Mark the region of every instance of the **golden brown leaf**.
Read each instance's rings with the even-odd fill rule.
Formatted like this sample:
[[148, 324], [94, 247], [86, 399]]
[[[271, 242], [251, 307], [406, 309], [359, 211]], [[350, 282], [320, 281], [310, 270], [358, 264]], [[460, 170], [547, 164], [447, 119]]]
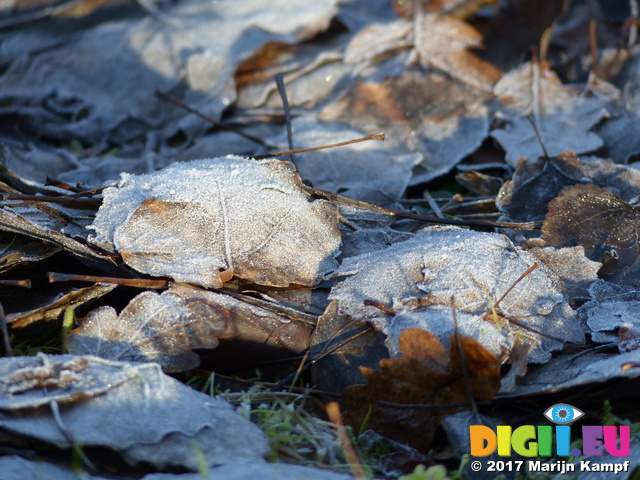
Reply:
[[[385, 359], [380, 361], [381, 372], [364, 367], [360, 369], [369, 384], [348, 387], [343, 394], [343, 398], [348, 407], [347, 420], [358, 430], [371, 409], [371, 415], [366, 426], [372, 428], [381, 434], [423, 450], [428, 449], [439, 424], [441, 416], [455, 412], [459, 408], [450, 408], [445, 405], [468, 402], [459, 355], [454, 336], [450, 337], [452, 346], [448, 351], [433, 334], [424, 330], [409, 327], [399, 336], [399, 346], [404, 356], [396, 359]], [[473, 396], [480, 400], [487, 400], [496, 395], [500, 387], [500, 364], [498, 358], [472, 339], [460, 335], [459, 339], [463, 351], [469, 384]], [[378, 404], [379, 401], [407, 404], [443, 405], [443, 408], [425, 409], [399, 408]]]

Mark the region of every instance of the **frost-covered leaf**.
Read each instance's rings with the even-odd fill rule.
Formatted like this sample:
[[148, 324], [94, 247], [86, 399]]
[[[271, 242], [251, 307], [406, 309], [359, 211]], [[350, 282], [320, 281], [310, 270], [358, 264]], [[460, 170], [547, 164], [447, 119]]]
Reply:
[[520, 159], [517, 164], [511, 180], [504, 185], [499, 194], [496, 202], [499, 209], [507, 214], [510, 220], [525, 221], [542, 220], [547, 212], [549, 202], [555, 198], [565, 186], [580, 183], [579, 179], [566, 172], [559, 157], [548, 160], [544, 157], [540, 157], [535, 161]]
[[412, 26], [411, 23], [403, 19], [397, 19], [393, 21], [371, 23], [359, 31], [351, 40], [345, 50], [344, 57], [344, 61], [347, 63], [355, 64], [370, 60], [394, 50], [404, 49], [408, 47], [410, 43], [406, 40], [410, 35]]
[[549, 202], [558, 196], [563, 188], [572, 185], [589, 182], [606, 188], [628, 202], [633, 201], [640, 193], [640, 171], [630, 166], [615, 164], [610, 160], [597, 157], [577, 157], [574, 151], [566, 151], [553, 158], [540, 157], [535, 161], [519, 160], [511, 180], [506, 183], [499, 194], [496, 202], [500, 210], [506, 213], [509, 219], [516, 221], [543, 220], [547, 212]]
[[612, 118], [607, 119], [596, 131], [605, 141], [604, 149], [606, 156], [611, 158], [617, 163], [622, 164], [631, 163], [640, 151], [640, 139], [636, 133], [640, 110], [640, 100], [638, 74], [640, 67], [640, 48], [637, 44], [621, 53], [616, 49], [614, 55], [623, 64], [619, 73], [612, 78], [612, 82], [622, 91], [622, 101], [618, 103], [619, 108], [613, 110]]
[[640, 349], [629, 352], [612, 355], [595, 351], [580, 355], [566, 354], [555, 357], [546, 364], [527, 374], [520, 382], [514, 395], [528, 395], [547, 392], [556, 392], [579, 386], [602, 383], [615, 379], [637, 379], [640, 375]]
[[206, 353], [207, 362], [228, 371], [257, 364], [263, 361], [267, 362], [282, 358], [287, 359], [302, 353], [308, 348], [310, 336], [313, 328], [298, 310], [274, 305], [269, 302], [258, 302], [250, 298], [243, 299], [215, 292], [203, 290], [185, 285], [174, 285], [168, 292], [179, 297], [185, 302], [203, 301], [210, 307], [227, 311], [229, 316], [226, 329], [216, 335], [221, 344], [216, 349]]
[[168, 291], [161, 295], [149, 290], [135, 297], [119, 315], [112, 307], [104, 306], [90, 312], [82, 321], [80, 327], [70, 332], [64, 341], [69, 353], [81, 355], [93, 355], [112, 360], [158, 362], [165, 372], [178, 372], [196, 367], [199, 363], [199, 357], [190, 350], [197, 348], [214, 348], [219, 344], [216, 335], [226, 329], [230, 313], [225, 309], [212, 304], [203, 299], [193, 298], [187, 301]]
[[387, 135], [387, 143], [395, 145], [400, 144], [410, 152], [416, 151], [425, 157], [415, 169], [411, 184], [426, 182], [446, 173], [464, 157], [475, 151], [487, 137], [489, 127], [488, 110], [484, 103], [485, 95], [458, 83], [441, 73], [432, 71], [428, 72], [403, 68], [402, 72], [391, 77], [387, 72], [381, 81], [375, 74], [368, 79], [354, 83], [341, 99], [325, 108], [319, 118], [344, 122], [367, 131], [374, 129], [384, 131]]
[[135, 374], [134, 370], [124, 368], [120, 365], [92, 361], [88, 358], [71, 356], [59, 357], [40, 354], [36, 357], [14, 357], [0, 363], [0, 411], [17, 411], [23, 409], [34, 409], [47, 405], [52, 401], [63, 404], [76, 402], [103, 394], [125, 382]]
[[335, 299], [319, 319], [311, 337], [310, 346], [310, 355], [312, 359], [323, 358], [313, 364], [312, 371], [314, 382], [319, 390], [340, 393], [348, 386], [365, 382], [365, 378], [360, 371], [360, 367], [376, 368], [380, 360], [389, 356], [384, 344], [384, 336], [375, 331], [364, 322], [354, 322], [348, 316], [339, 314]]
[[157, 276], [169, 276], [179, 281], [217, 288], [233, 275], [259, 284], [282, 287], [292, 284], [313, 285], [337, 266], [334, 257], [339, 253], [340, 237], [335, 206], [323, 200], [311, 201], [305, 194], [298, 176], [287, 161], [254, 161], [232, 156], [172, 165], [158, 172], [137, 176], [124, 175], [118, 186], [104, 190], [104, 200], [92, 227], [96, 231], [95, 244], [118, 251], [128, 265], [141, 272]]
[[481, 47], [482, 35], [473, 27], [467, 23], [452, 16], [430, 13], [420, 17], [414, 26], [414, 37], [415, 47], [420, 56], [420, 60], [423, 65], [435, 67], [474, 87], [485, 90], [490, 91], [494, 83], [500, 79], [501, 73], [496, 67], [489, 63], [480, 59], [467, 50], [471, 47]]
[[40, 261], [50, 257], [61, 250], [60, 246], [49, 244], [14, 234], [0, 234], [0, 272], [4, 273], [16, 266], [27, 263]]
[[63, 233], [65, 224], [33, 207], [14, 207], [6, 206], [0, 209], [0, 230], [30, 237], [60, 246], [89, 265], [109, 271], [115, 271], [112, 258], [97, 251]]
[[636, 133], [637, 126], [640, 121], [640, 117], [636, 111], [622, 111], [606, 121], [596, 130], [598, 134], [604, 141], [606, 155], [613, 159], [617, 163], [624, 164], [633, 160], [640, 152], [640, 138]]
[[462, 336], [458, 338], [465, 360], [466, 378], [460, 362], [460, 351], [455, 340], [451, 337], [451, 346], [448, 350], [429, 332], [414, 328], [407, 328], [400, 334], [399, 343], [403, 357], [394, 359], [384, 359], [380, 361], [381, 372], [364, 367], [360, 369], [368, 384], [349, 386], [342, 394], [348, 409], [348, 421], [353, 425], [360, 425], [364, 421], [380, 434], [427, 451], [438, 427], [442, 411], [435, 410], [405, 409], [391, 408], [377, 404], [381, 400], [395, 403], [424, 404], [434, 405], [463, 403], [467, 401], [467, 386], [478, 400], [488, 400], [497, 394], [500, 387], [500, 362], [498, 358], [486, 350], [475, 340]]
[[630, 286], [614, 284], [600, 280], [592, 285], [589, 291], [592, 298], [578, 309], [578, 314], [593, 332], [592, 340], [605, 343], [616, 342], [621, 350], [631, 350], [630, 346], [637, 342], [638, 327], [640, 327], [640, 319], [638, 315], [640, 308], [640, 292]]
[[81, 472], [48, 462], [31, 460], [15, 455], [8, 455], [0, 457], [0, 471], [2, 471], [3, 480], [107, 480], [106, 477], [92, 475], [85, 471]]
[[309, 37], [326, 28], [336, 11], [335, 2], [322, 0], [316, 2], [283, 0], [246, 2], [191, 0], [165, 6], [158, 14], [105, 22], [79, 32], [74, 28], [67, 32], [38, 25], [13, 32], [3, 42], [3, 57], [8, 66], [0, 82], [2, 87], [0, 116], [21, 115], [26, 129], [32, 129], [42, 136], [71, 140], [78, 139], [94, 142], [107, 135], [115, 142], [126, 141], [149, 130], [174, 122], [166, 137], [179, 129], [189, 136], [205, 128], [202, 120], [165, 105], [153, 95], [155, 87], [167, 90], [178, 89], [184, 93], [182, 98], [216, 119], [235, 98], [235, 88], [232, 79], [235, 68], [243, 59], [269, 41], [294, 42]]
[[[516, 247], [504, 236], [449, 227], [431, 227], [423, 230], [412, 239], [395, 244], [381, 251], [344, 260], [338, 274], [349, 276], [333, 287], [330, 298], [338, 301], [341, 312], [352, 316], [354, 320], [368, 320], [388, 337], [386, 343], [393, 357], [399, 354], [397, 339], [402, 330], [409, 327], [416, 327], [433, 332], [444, 345], [454, 330], [451, 312], [451, 301], [454, 296], [460, 333], [473, 338], [490, 351], [502, 358], [513, 347], [516, 337], [532, 345], [528, 361], [545, 362], [550, 356], [550, 352], [561, 348], [564, 342], [582, 342], [584, 338], [580, 327], [562, 292], [562, 286], [557, 276], [542, 266], [534, 270], [518, 283], [517, 279], [537, 261], [533, 255]], [[493, 311], [492, 307], [513, 286], [508, 294]], [[378, 306], [392, 312], [386, 314]]]
[[[417, 153], [408, 153], [397, 148], [386, 148], [377, 142], [363, 142], [338, 149], [304, 153], [296, 156], [296, 165], [302, 178], [310, 180], [315, 188], [319, 188], [378, 205], [393, 205], [403, 194], [409, 182], [413, 168], [423, 157]], [[307, 117], [293, 121], [292, 130], [295, 140], [294, 147], [324, 145], [352, 140], [366, 135], [361, 131], [346, 127], [343, 123], [321, 122]], [[282, 135], [269, 142], [286, 150], [286, 136]]]
[[561, 279], [564, 286], [564, 291], [571, 301], [588, 299], [588, 289], [598, 278], [598, 272], [602, 266], [601, 263], [590, 260], [585, 256], [585, 252], [582, 246], [556, 249], [551, 247], [544, 248], [532, 247], [528, 251]]
[[[52, 292], [47, 290], [30, 295], [27, 301], [27, 306], [22, 303], [17, 307], [23, 307], [16, 311], [16, 306], [12, 301], [9, 305], [12, 307], [11, 312], [6, 315], [7, 322], [12, 324], [12, 328], [18, 328], [25, 327], [35, 322], [43, 320], [57, 320], [67, 308], [74, 308], [92, 300], [103, 296], [110, 292], [116, 288], [116, 284], [98, 284], [90, 286], [64, 290], [61, 293], [59, 288], [52, 288]], [[5, 308], [8, 306], [5, 301]]]
[[537, 64], [526, 63], [504, 76], [496, 85], [494, 89], [495, 94], [504, 105], [506, 118], [502, 120], [501, 125], [490, 132], [506, 151], [506, 161], [514, 167], [518, 158], [523, 157], [533, 160], [544, 153], [532, 125], [526, 117], [530, 115], [539, 131], [542, 142], [551, 157], [567, 150], [573, 150], [579, 153], [591, 152], [603, 145], [602, 138], [589, 130], [607, 115], [604, 102], [597, 98], [579, 96], [579, 93], [563, 86], [555, 74], [542, 68]]
[[[40, 355], [36, 357], [16, 357], [0, 359], [0, 382], [3, 392], [0, 408], [0, 430], [66, 449], [77, 443], [85, 448], [105, 447], [118, 452], [129, 464], [146, 463], [158, 468], [172, 466], [197, 471], [199, 467], [194, 448], [201, 451], [207, 465], [211, 466], [234, 461], [260, 461], [267, 448], [266, 439], [257, 427], [234, 412], [230, 405], [223, 401], [200, 393], [163, 374], [158, 365], [107, 361], [96, 357], [65, 355], [54, 356]], [[51, 402], [59, 403], [59, 415], [55, 414]]]
[[636, 264], [640, 250], [638, 242], [640, 223], [640, 208], [629, 204], [607, 189], [591, 184], [568, 186], [561, 191], [560, 195], [549, 204], [549, 209], [542, 228], [542, 237], [548, 245], [559, 247], [583, 245], [587, 258], [605, 263], [603, 269], [607, 275], [623, 276], [628, 275], [637, 275], [637, 268]]

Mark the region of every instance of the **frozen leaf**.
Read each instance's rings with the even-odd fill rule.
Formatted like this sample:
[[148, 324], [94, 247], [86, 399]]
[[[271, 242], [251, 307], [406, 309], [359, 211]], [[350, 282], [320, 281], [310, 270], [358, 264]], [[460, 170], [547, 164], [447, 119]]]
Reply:
[[598, 279], [597, 273], [603, 264], [590, 260], [585, 255], [584, 248], [579, 246], [577, 247], [569, 247], [557, 249], [550, 247], [545, 248], [533, 247], [528, 250], [533, 255], [550, 270], [562, 279], [565, 293], [571, 301], [582, 300], [588, 298], [588, 289], [592, 283]]
[[500, 71], [493, 65], [480, 59], [467, 50], [470, 48], [481, 47], [482, 36], [477, 30], [467, 23], [452, 16], [430, 13], [419, 17], [414, 27], [414, 37], [415, 47], [420, 56], [421, 63], [426, 66], [433, 66], [470, 85], [477, 88], [490, 91], [494, 83], [500, 79], [501, 75]]
[[116, 271], [112, 258], [97, 251], [63, 233], [64, 223], [59, 222], [34, 207], [6, 207], [0, 209], [0, 230], [29, 237], [58, 245], [88, 264], [108, 272]]
[[30, 238], [12, 234], [0, 234], [0, 273], [5, 273], [15, 266], [27, 263], [40, 261], [50, 257], [61, 250], [60, 246], [48, 244], [40, 241], [29, 239]]
[[506, 213], [509, 219], [523, 221], [542, 220], [547, 212], [549, 202], [555, 198], [565, 186], [572, 185], [581, 181], [565, 172], [557, 158], [552, 158], [548, 160], [544, 157], [539, 157], [535, 162], [528, 161], [523, 158], [518, 161], [511, 181], [505, 184], [498, 195], [497, 204], [500, 210]]
[[639, 252], [638, 237], [638, 228], [640, 224], [640, 209], [625, 202], [618, 196], [606, 189], [592, 184], [584, 184], [565, 187], [558, 197], [549, 204], [549, 210], [542, 228], [542, 237], [549, 246], [562, 247], [579, 245], [583, 246], [587, 257], [596, 261], [603, 261], [608, 274], [624, 275], [636, 261]]
[[[541, 265], [518, 282], [519, 277], [537, 261], [533, 255], [516, 247], [503, 235], [476, 232], [452, 227], [431, 227], [423, 230], [412, 239], [395, 244], [381, 251], [345, 260], [338, 273], [349, 276], [333, 287], [330, 298], [338, 301], [341, 312], [350, 315], [355, 320], [368, 320], [387, 335], [387, 345], [392, 356], [399, 355], [397, 339], [406, 327], [417, 327], [433, 332], [443, 344], [454, 331], [450, 301], [454, 297], [460, 333], [474, 338], [495, 355], [503, 357], [512, 347], [517, 338], [532, 345], [528, 361], [545, 362], [550, 356], [550, 352], [561, 348], [564, 342], [582, 342], [584, 338], [580, 327], [562, 292], [562, 286], [557, 276]], [[509, 292], [496, 308], [496, 302]]]
[[52, 401], [62, 404], [73, 403], [99, 396], [129, 380], [135, 372], [120, 365], [93, 361], [86, 357], [64, 356], [57, 357], [40, 354], [36, 357], [15, 357], [0, 363], [0, 411], [18, 411], [24, 409], [35, 409], [47, 405]]
[[[252, 300], [249, 296], [244, 300], [228, 295], [199, 289], [184, 285], [174, 285], [169, 291], [187, 303], [194, 301], [205, 301], [207, 306], [228, 312], [227, 328], [216, 335], [221, 344], [215, 349], [202, 354], [208, 362], [213, 363], [217, 370], [236, 371], [245, 367], [251, 367], [262, 361], [273, 361], [299, 355], [309, 347], [309, 340], [313, 327], [301, 312], [265, 302], [248, 303]], [[252, 373], [256, 370], [251, 368]]]
[[14, 455], [5, 455], [0, 458], [0, 471], [2, 471], [3, 480], [107, 480], [106, 477], [91, 475], [85, 471], [81, 472], [55, 464], [42, 461], [29, 460], [25, 458]]
[[313, 285], [337, 266], [334, 257], [339, 253], [340, 237], [335, 206], [323, 200], [310, 201], [290, 163], [271, 160], [255, 161], [232, 156], [172, 165], [161, 171], [139, 176], [124, 175], [118, 186], [104, 190], [104, 200], [92, 227], [96, 232], [94, 243], [118, 251], [129, 266], [141, 272], [156, 276], [169, 276], [178, 281], [219, 288], [231, 275], [263, 285], [285, 287], [291, 284]]
[[[633, 161], [640, 151], [640, 139], [636, 134], [635, 127], [638, 123], [638, 114], [640, 110], [640, 100], [638, 74], [640, 66], [640, 47], [636, 45], [621, 54], [616, 49], [615, 55], [623, 61], [622, 69], [612, 80], [615, 86], [619, 87], [623, 95], [621, 108], [614, 110], [614, 115], [598, 128], [598, 134], [605, 140], [605, 151], [607, 156], [612, 158], [616, 163], [625, 164]], [[625, 57], [626, 52], [629, 56]]]
[[411, 184], [426, 182], [446, 173], [464, 157], [475, 151], [487, 137], [489, 126], [488, 111], [482, 94], [456, 82], [438, 72], [425, 72], [414, 69], [405, 69], [395, 76], [384, 75], [382, 82], [374, 76], [369, 80], [354, 83], [341, 99], [325, 108], [320, 115], [321, 119], [342, 121], [359, 128], [369, 130], [373, 128], [385, 131], [389, 145], [401, 145], [410, 151], [420, 152], [424, 158], [415, 169]]
[[313, 365], [312, 370], [314, 382], [319, 390], [340, 393], [347, 386], [364, 383], [365, 379], [360, 371], [360, 367], [376, 367], [381, 359], [388, 357], [388, 352], [383, 343], [384, 339], [380, 333], [376, 332], [364, 322], [353, 322], [349, 317], [338, 313], [337, 303], [335, 299], [319, 319], [316, 327], [311, 337], [310, 348], [310, 355], [312, 359], [322, 358]]
[[[152, 364], [139, 365], [103, 360], [95, 357], [66, 355], [54, 356], [41, 355], [37, 357], [16, 357], [0, 359], [0, 384], [4, 393], [0, 407], [0, 428], [15, 435], [41, 441], [56, 447], [68, 449], [74, 444], [90, 447], [106, 447], [119, 453], [131, 464], [144, 462], [158, 468], [171, 466], [198, 472], [199, 466], [194, 448], [203, 453], [206, 465], [211, 466], [229, 462], [260, 461], [267, 448], [266, 439], [257, 427], [238, 415], [226, 402], [200, 393], [163, 374], [158, 365]], [[53, 402], [60, 405], [58, 415], [54, 414]]]
[[624, 379], [628, 380], [640, 378], [640, 350], [635, 350], [630, 352], [612, 355], [594, 351], [585, 353], [581, 355], [567, 354], [554, 358], [544, 365], [528, 373], [521, 381], [514, 395], [528, 395], [547, 392], [557, 392], [575, 387], [601, 383], [616, 379]]
[[519, 160], [511, 181], [506, 183], [498, 196], [497, 203], [501, 211], [505, 212], [509, 219], [519, 221], [544, 219], [548, 209], [549, 202], [558, 196], [564, 187], [581, 183], [590, 182], [608, 189], [626, 201], [631, 201], [640, 194], [640, 171], [632, 167], [616, 164], [609, 160], [596, 157], [586, 157], [578, 158], [574, 151], [566, 151], [553, 158], [540, 157], [534, 162], [523, 159]]
[[607, 115], [604, 102], [596, 98], [584, 97], [564, 86], [552, 72], [542, 69], [540, 65], [527, 63], [506, 75], [496, 84], [494, 91], [505, 108], [505, 118], [499, 127], [492, 130], [491, 134], [502, 146], [506, 151], [506, 162], [515, 167], [518, 158], [523, 157], [532, 160], [544, 153], [533, 127], [526, 117], [531, 115], [549, 155], [554, 156], [566, 150], [573, 150], [579, 153], [592, 151], [603, 145], [602, 138], [589, 130]]
[[[377, 142], [363, 142], [338, 149], [304, 153], [296, 156], [296, 165], [302, 178], [310, 180], [315, 188], [319, 188], [378, 205], [394, 205], [403, 194], [409, 182], [413, 168], [422, 158], [421, 154], [401, 152], [396, 148], [387, 148]], [[342, 123], [322, 122], [307, 117], [294, 120], [292, 127], [296, 146], [326, 145], [350, 140], [364, 136], [362, 131], [346, 127]], [[285, 134], [269, 141], [285, 150], [287, 144]]]
[[403, 240], [410, 239], [413, 235], [409, 232], [405, 232], [394, 230], [390, 228], [368, 228], [352, 231], [347, 231], [343, 232], [343, 244], [341, 248], [342, 254], [344, 258], [360, 255], [383, 249], [388, 246]]
[[589, 290], [591, 299], [578, 309], [578, 314], [593, 331], [591, 340], [607, 343], [613, 342], [617, 343], [621, 351], [629, 351], [637, 341], [638, 328], [640, 324], [637, 313], [640, 308], [640, 293], [634, 288], [624, 285], [618, 285], [600, 280], [591, 286]]
[[344, 59], [346, 63], [356, 64], [364, 61], [373, 60], [377, 57], [394, 50], [405, 49], [409, 46], [410, 42], [407, 41], [412, 28], [411, 23], [402, 19], [398, 19], [390, 22], [371, 23], [358, 32], [351, 40], [345, 50]]
[[165, 372], [178, 372], [196, 367], [199, 363], [199, 357], [190, 350], [197, 348], [215, 348], [219, 343], [215, 335], [226, 329], [230, 313], [225, 309], [212, 304], [203, 299], [193, 298], [186, 301], [168, 291], [160, 295], [152, 291], [146, 291], [135, 297], [119, 315], [112, 307], [104, 306], [89, 313], [82, 321], [80, 327], [70, 332], [64, 341], [69, 353], [81, 355], [93, 355], [112, 360], [158, 362]]
[[[32, 143], [25, 144], [20, 142], [5, 142], [0, 147], [0, 176], [5, 182], [10, 183], [7, 178], [7, 173], [21, 177], [33, 181], [44, 183], [47, 176], [56, 177], [73, 167], [75, 162], [71, 161], [68, 157], [68, 155], [48, 149], [38, 148]], [[11, 185], [15, 188], [19, 187]]]
[[[351, 72], [351, 66], [342, 62], [343, 39], [329, 51], [324, 43], [305, 44], [296, 48], [289, 46], [279, 46], [283, 51], [279, 56], [275, 65], [269, 65], [269, 58], [255, 58], [255, 68], [250, 65], [251, 59], [240, 66], [235, 77], [238, 90], [237, 107], [249, 109], [260, 107], [280, 109], [283, 103], [272, 75], [277, 72], [284, 72], [283, 79], [286, 85], [288, 102], [291, 107], [302, 107], [306, 110], [326, 102], [338, 85], [348, 77]], [[267, 51], [274, 48], [274, 43], [266, 44]], [[246, 66], [255, 70], [245, 71]]]
[[[397, 403], [434, 405], [464, 403], [468, 401], [457, 342], [451, 337], [451, 348], [447, 351], [435, 336], [424, 330], [410, 328], [404, 330], [398, 339], [403, 356], [396, 359], [384, 359], [380, 361], [380, 372], [362, 366], [361, 370], [367, 381], [367, 385], [354, 385], [344, 390], [343, 397], [348, 409], [348, 421], [353, 425], [361, 425], [366, 416], [368, 425], [382, 435], [414, 446], [424, 451], [428, 449], [440, 421], [441, 410], [402, 409], [378, 405], [379, 400]], [[500, 362], [497, 358], [472, 339], [460, 335], [459, 340], [463, 353], [469, 386], [474, 397], [480, 400], [488, 400], [497, 394], [500, 387]]]
[[[182, 99], [215, 118], [236, 98], [232, 79], [235, 68], [243, 59], [269, 41], [294, 42], [310, 37], [326, 28], [336, 11], [335, 2], [322, 0], [317, 2], [280, 0], [247, 2], [192, 0], [164, 7], [160, 15], [114, 20], [80, 31], [50, 33], [50, 29], [34, 27], [13, 32], [3, 43], [3, 56], [8, 66], [2, 78], [2, 116], [19, 115], [25, 129], [50, 138], [95, 142], [107, 135], [114, 142], [126, 141], [152, 129], [172, 123], [167, 130], [167, 138], [179, 130], [190, 137], [205, 129], [203, 120], [166, 106], [154, 96], [154, 87], [168, 91], [175, 89], [185, 92]], [[62, 44], [65, 48], [53, 48]]]
[[[12, 324], [12, 328], [18, 328], [25, 327], [35, 322], [43, 320], [58, 320], [65, 309], [76, 307], [97, 298], [102, 297], [116, 288], [116, 284], [96, 284], [91, 286], [66, 290], [60, 293], [58, 288], [53, 293], [49, 292], [44, 293], [40, 292], [29, 295], [28, 304], [28, 309], [19, 311], [12, 311], [6, 315], [7, 322]], [[12, 301], [10, 305], [15, 308]], [[37, 306], [38, 302], [42, 305]]]
[[607, 156], [611, 157], [617, 163], [624, 164], [634, 160], [640, 152], [640, 138], [636, 134], [636, 128], [640, 119], [636, 112], [624, 110], [606, 121], [597, 129], [597, 133], [604, 141], [605, 149]]

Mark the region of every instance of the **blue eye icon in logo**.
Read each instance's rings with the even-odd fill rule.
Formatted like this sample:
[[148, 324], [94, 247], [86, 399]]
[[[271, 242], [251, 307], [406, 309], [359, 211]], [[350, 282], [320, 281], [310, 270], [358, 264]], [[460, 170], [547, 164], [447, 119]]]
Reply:
[[544, 413], [545, 417], [556, 424], [569, 424], [582, 417], [585, 414], [581, 410], [568, 404], [555, 404], [547, 409]]

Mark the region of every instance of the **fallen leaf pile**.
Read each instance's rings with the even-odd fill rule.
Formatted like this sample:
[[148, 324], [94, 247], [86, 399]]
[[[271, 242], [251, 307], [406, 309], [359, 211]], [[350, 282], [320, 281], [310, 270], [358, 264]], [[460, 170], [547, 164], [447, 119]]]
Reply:
[[[605, 400], [624, 421], [639, 422], [633, 396], [640, 378], [640, 185], [638, 128], [640, 97], [637, 1], [520, 1], [264, 0], [88, 1], [14, 0], [0, 5], [0, 386], [0, 476], [22, 480], [75, 478], [79, 463], [87, 479], [289, 478], [327, 480], [353, 478], [363, 469], [382, 480], [410, 474], [416, 463], [455, 467], [468, 451], [468, 425], [538, 425], [551, 401], [573, 404], [600, 422]], [[324, 403], [337, 401], [356, 439], [326, 421]], [[486, 479], [464, 462], [457, 476]], [[346, 473], [355, 451], [364, 465]]]

